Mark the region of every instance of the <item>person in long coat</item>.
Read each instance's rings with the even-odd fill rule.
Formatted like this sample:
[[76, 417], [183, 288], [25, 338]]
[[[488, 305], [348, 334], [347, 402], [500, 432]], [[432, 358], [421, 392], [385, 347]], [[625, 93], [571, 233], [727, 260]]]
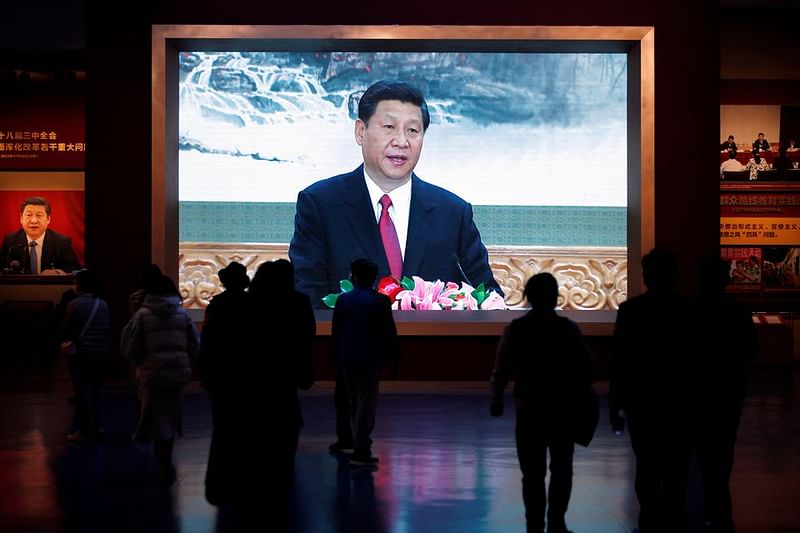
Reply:
[[154, 479], [157, 483], [172, 484], [177, 474], [172, 462], [174, 438], [182, 434], [181, 411], [180, 403], [183, 389], [192, 377], [190, 360], [197, 356], [199, 348], [199, 337], [191, 319], [181, 305], [181, 299], [173, 281], [168, 277], [162, 276], [155, 287], [150, 287], [141, 308], [132, 316], [123, 333], [121, 352], [135, 367], [139, 385], [140, 414], [133, 440], [140, 442], [153, 442], [156, 464]]
[[202, 330], [199, 366], [203, 387], [208, 390], [212, 409], [212, 433], [205, 484], [207, 501], [214, 505], [223, 505], [235, 498], [244, 465], [238, 463], [242, 456], [241, 441], [247, 438], [251, 422], [247, 416], [251, 399], [244, 385], [247, 373], [251, 372], [254, 355], [255, 322], [253, 298], [246, 290], [250, 282], [245, 266], [237, 262], [231, 262], [217, 273], [225, 290], [214, 297], [206, 308]]
[[294, 479], [294, 462], [303, 419], [297, 390], [310, 388], [314, 381], [311, 359], [311, 347], [316, 328], [314, 313], [308, 297], [294, 289], [294, 272], [291, 263], [283, 259], [263, 263], [257, 270], [247, 292], [243, 291], [249, 281], [243, 266], [232, 263], [219, 274], [227, 290], [214, 298], [207, 310], [200, 361], [205, 383], [211, 395], [214, 428], [206, 480], [206, 500], [220, 508], [220, 521], [226, 529], [247, 531], [253, 519], [269, 518], [271, 528], [278, 531], [285, 515]]

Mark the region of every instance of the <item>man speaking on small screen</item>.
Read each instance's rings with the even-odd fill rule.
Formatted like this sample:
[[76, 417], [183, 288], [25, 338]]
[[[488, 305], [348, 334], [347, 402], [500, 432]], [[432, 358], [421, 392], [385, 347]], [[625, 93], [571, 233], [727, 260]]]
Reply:
[[20, 208], [20, 217], [21, 229], [5, 236], [0, 251], [0, 262], [4, 272], [38, 274], [65, 274], [79, 269], [80, 265], [69, 238], [48, 228], [51, 218], [51, 205], [44, 197], [31, 197], [24, 200]]
[[298, 194], [294, 233], [288, 253], [295, 267], [297, 288], [308, 295], [316, 307], [321, 307], [321, 297], [340, 291], [340, 281], [348, 277], [352, 259], [367, 258], [379, 265], [378, 279], [391, 274], [395, 279], [415, 275], [427, 280], [464, 281], [474, 286], [484, 283], [487, 288], [503, 294], [490, 269], [487, 252], [474, 221], [471, 205], [451, 192], [422, 180], [413, 173], [421, 153], [424, 136], [430, 122], [428, 107], [420, 90], [401, 81], [379, 81], [368, 88], [359, 101], [355, 132], [356, 143], [361, 146], [364, 163], [351, 172], [316, 182]]

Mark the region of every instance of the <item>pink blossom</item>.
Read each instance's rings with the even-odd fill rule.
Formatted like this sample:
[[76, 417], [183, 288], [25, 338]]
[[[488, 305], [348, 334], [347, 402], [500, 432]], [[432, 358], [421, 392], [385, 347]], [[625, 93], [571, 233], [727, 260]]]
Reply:
[[506, 309], [505, 303], [502, 297], [495, 291], [491, 291], [488, 295], [486, 299], [481, 303], [480, 309], [487, 310], [501, 310]]
[[394, 293], [393, 310], [467, 310], [488, 309], [506, 309], [503, 298], [495, 292], [490, 291], [480, 306], [472, 295], [475, 289], [469, 283], [462, 283], [460, 287], [457, 283], [438, 280], [431, 282], [425, 280], [417, 276], [413, 276], [414, 286], [413, 290], [387, 291], [383, 293]]

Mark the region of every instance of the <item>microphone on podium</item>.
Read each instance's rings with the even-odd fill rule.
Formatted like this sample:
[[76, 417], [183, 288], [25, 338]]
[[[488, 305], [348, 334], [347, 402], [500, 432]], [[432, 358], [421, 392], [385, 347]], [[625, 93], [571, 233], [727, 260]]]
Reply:
[[16, 273], [20, 271], [21, 270], [21, 266], [20, 262], [16, 260], [12, 260], [4, 271], [6, 273]]
[[451, 259], [455, 264], [463, 280], [464, 281], [471, 286], [475, 287], [464, 271], [461, 265], [459, 257], [454, 251], [451, 255]]
[[7, 253], [6, 264], [3, 269], [3, 273], [22, 273], [21, 261], [16, 259], [12, 259], [12, 251], [16, 248], [24, 248], [26, 245], [19, 243], [9, 246]]

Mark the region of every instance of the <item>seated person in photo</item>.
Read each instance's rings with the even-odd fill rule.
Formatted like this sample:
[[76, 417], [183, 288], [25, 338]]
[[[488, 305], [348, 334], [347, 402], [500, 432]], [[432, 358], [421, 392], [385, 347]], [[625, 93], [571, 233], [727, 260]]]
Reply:
[[79, 269], [80, 265], [72, 246], [70, 238], [48, 229], [51, 219], [51, 206], [44, 197], [31, 197], [24, 200], [20, 208], [20, 217], [21, 229], [5, 236], [0, 251], [0, 264], [6, 272], [37, 274], [66, 274]]
[[737, 150], [737, 146], [734, 140], [734, 135], [729, 135], [727, 140], [720, 144], [720, 152], [724, 152], [728, 151], [733, 150], [734, 154]]
[[764, 133], [760, 132], [757, 139], [753, 142], [752, 146], [753, 150], [768, 151], [772, 151], [769, 142], [765, 138]]
[[489, 265], [488, 254], [474, 221], [471, 205], [451, 192], [423, 180], [413, 173], [420, 156], [430, 117], [422, 92], [409, 84], [397, 81], [379, 81], [368, 88], [359, 101], [358, 118], [355, 123], [355, 141], [361, 148], [364, 162], [353, 171], [316, 182], [300, 192], [297, 200], [294, 232], [288, 254], [295, 267], [297, 289], [309, 296], [314, 307], [322, 307], [321, 299], [329, 293], [340, 293], [340, 281], [348, 278], [353, 258], [367, 258], [378, 265], [378, 279], [390, 275], [399, 280], [404, 276], [418, 276], [426, 280], [463, 281], [475, 286], [481, 283], [503, 295]]
[[787, 152], [791, 152], [800, 151], [800, 147], [798, 147], [795, 141], [796, 140], [791, 139], [787, 141], [786, 146], [786, 150]]
[[793, 168], [792, 160], [786, 155], [787, 151], [787, 147], [784, 146], [779, 149], [779, 154], [774, 159], [771, 167], [780, 173], [782, 173]]
[[763, 170], [769, 170], [769, 165], [766, 160], [760, 157], [758, 150], [753, 149], [752, 157], [744, 167], [746, 170], [750, 170], [750, 180], [758, 180], [758, 171]]
[[729, 171], [741, 171], [745, 169], [744, 165], [741, 164], [736, 158], [736, 150], [729, 150], [729, 158], [720, 165], [720, 178], [724, 180], [724, 172]]

